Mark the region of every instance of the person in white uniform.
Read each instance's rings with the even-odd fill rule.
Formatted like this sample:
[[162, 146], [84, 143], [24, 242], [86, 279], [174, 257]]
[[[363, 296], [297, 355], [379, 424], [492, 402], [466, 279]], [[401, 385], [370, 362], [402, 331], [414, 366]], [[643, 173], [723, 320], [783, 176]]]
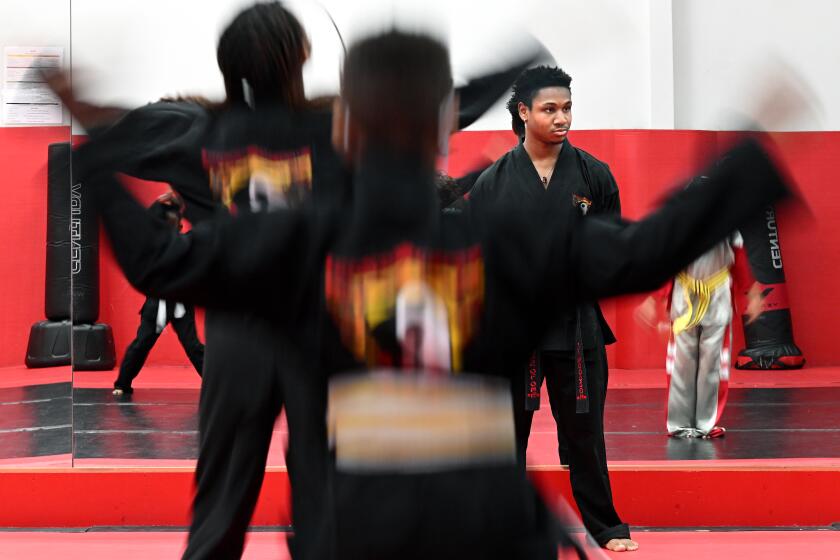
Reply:
[[[744, 288], [747, 293], [747, 307], [745, 314], [751, 322], [761, 311], [761, 297], [757, 285], [752, 278], [743, 249], [743, 242], [738, 232], [734, 232], [729, 238], [715, 246], [690, 264], [662, 289], [647, 298], [636, 310], [636, 317], [642, 323], [670, 333], [667, 350], [666, 367], [668, 386], [666, 429], [669, 436], [687, 438], [715, 438], [725, 435], [725, 429], [718, 424], [724, 409], [728, 390], [731, 350], [731, 325], [735, 300], [733, 294], [734, 290]], [[657, 323], [657, 300], [664, 301], [670, 310], [670, 323]], [[687, 187], [701, 186], [706, 177], [700, 177]]]

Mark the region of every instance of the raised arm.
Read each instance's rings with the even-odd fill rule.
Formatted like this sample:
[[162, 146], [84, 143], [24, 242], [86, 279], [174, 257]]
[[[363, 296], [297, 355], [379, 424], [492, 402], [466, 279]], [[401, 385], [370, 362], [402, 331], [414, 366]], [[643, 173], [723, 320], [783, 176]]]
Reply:
[[89, 129], [89, 141], [74, 153], [74, 174], [77, 178], [109, 170], [120, 172], [140, 179], [169, 183], [187, 202], [186, 213], [188, 219], [194, 223], [211, 216], [215, 207], [201, 158], [200, 146], [210, 120], [207, 109], [191, 101], [155, 103], [129, 111], [116, 121]]
[[57, 71], [45, 71], [43, 75], [47, 84], [60, 99], [62, 103], [70, 112], [74, 119], [89, 132], [96, 129], [105, 128], [113, 124], [130, 110], [123, 107], [97, 105], [84, 101], [76, 97], [72, 83], [70, 72], [59, 70]]
[[697, 186], [676, 193], [658, 210], [639, 222], [616, 222], [595, 218], [581, 220], [567, 237], [576, 293], [587, 298], [597, 298], [626, 293], [650, 291], [659, 287], [669, 278], [770, 204], [789, 193], [784, 180], [768, 156], [755, 141], [747, 141], [729, 152], [718, 165], [706, 173], [709, 180]]

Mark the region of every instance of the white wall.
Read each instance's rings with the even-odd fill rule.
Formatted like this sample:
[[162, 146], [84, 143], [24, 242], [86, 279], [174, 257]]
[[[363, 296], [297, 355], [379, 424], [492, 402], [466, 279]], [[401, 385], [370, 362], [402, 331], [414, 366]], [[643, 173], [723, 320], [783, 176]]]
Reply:
[[[561, 66], [572, 75], [576, 106], [575, 115], [577, 128], [650, 127], [648, 36], [650, 26], [646, 0], [521, 0], [517, 2], [477, 0], [367, 1], [324, 0], [322, 4], [331, 12], [347, 42], [366, 31], [391, 25], [437, 30], [448, 35], [456, 78], [487, 68], [517, 46], [504, 41], [515, 34], [513, 27], [520, 23], [547, 45]], [[244, 0], [209, 1], [203, 0], [123, 0], [119, 2], [75, 0], [72, 5], [74, 82], [86, 97], [99, 102], [138, 105], [166, 95], [191, 92], [218, 98], [224, 93], [215, 60], [215, 43], [220, 31], [236, 10], [250, 3]], [[306, 70], [307, 90], [314, 93], [337, 91], [341, 47], [327, 17], [317, 2], [298, 0], [289, 4], [301, 17], [313, 41], [312, 59]], [[508, 128], [509, 118], [501, 105], [474, 126], [480, 129]]]
[[[757, 64], [771, 52], [781, 53], [806, 78], [825, 107], [823, 119], [798, 119], [788, 127], [840, 130], [840, 107], [828, 102], [840, 98], [840, 80], [833, 74], [840, 65], [840, 37], [834, 29], [840, 21], [840, 3], [833, 0], [801, 0], [795, 3], [770, 0], [429, 0], [293, 0], [288, 4], [301, 18], [313, 41], [313, 56], [305, 71], [308, 92], [315, 94], [337, 91], [341, 46], [322, 5], [332, 14], [347, 41], [365, 31], [392, 25], [435, 30], [449, 37], [456, 80], [499, 62], [515, 48], [508, 40], [521, 25], [545, 43], [557, 61], [573, 78], [575, 129], [683, 128], [716, 129], [737, 126], [736, 121], [721, 119], [724, 112], [747, 108], [750, 99], [745, 84], [755, 83]], [[75, 85], [91, 100], [136, 106], [166, 95], [191, 93], [220, 98], [224, 92], [215, 60], [215, 44], [221, 29], [238, 9], [251, 3], [247, 0], [74, 0], [72, 4], [72, 50]], [[474, 125], [473, 129], [508, 129], [510, 120], [501, 103]], [[62, 2], [15, 0], [12, 4], [39, 5]], [[38, 10], [27, 7], [34, 22]]]
[[[558, 65], [571, 75], [574, 106], [574, 127], [578, 129], [629, 128], [649, 128], [651, 121], [651, 110], [649, 96], [651, 78], [648, 41], [650, 26], [650, 0], [535, 0], [530, 2], [506, 2], [507, 10], [517, 9], [524, 27], [544, 43], [554, 57]], [[510, 129], [510, 116], [500, 105], [478, 122], [474, 128], [485, 129]], [[471, 36], [483, 35], [472, 30]], [[506, 17], [503, 12], [499, 17], [504, 22]]]
[[[777, 0], [706, 0], [702, 1], [674, 0], [674, 69], [677, 128], [696, 129], [724, 129], [738, 126], [738, 121], [720, 118], [725, 112], [750, 110], [766, 85], [758, 79], [763, 69], [779, 58], [790, 66], [809, 86], [817, 104], [779, 128], [783, 130], [840, 130], [840, 32], [840, 3], [835, 0], [800, 0], [796, 2]], [[791, 112], [800, 111], [799, 107], [788, 107]]]
[[[65, 54], [65, 68], [70, 68], [70, 19], [71, 13], [70, 0], [1, 0], [0, 5], [0, 57], [2, 57], [4, 47], [15, 46], [63, 47]], [[65, 109], [63, 125], [70, 125], [69, 113]], [[5, 86], [4, 77], [0, 66], [0, 88]], [[17, 126], [15, 125], [4, 125], [0, 121], [0, 126]]]
[[160, 0], [123, 0], [116, 2], [97, 0], [74, 0], [72, 8], [73, 81], [79, 93], [94, 101], [135, 106], [169, 95], [184, 93], [221, 97], [224, 91], [215, 60], [215, 46], [223, 21], [230, 18], [237, 8], [247, 2], [233, 0], [229, 2]]

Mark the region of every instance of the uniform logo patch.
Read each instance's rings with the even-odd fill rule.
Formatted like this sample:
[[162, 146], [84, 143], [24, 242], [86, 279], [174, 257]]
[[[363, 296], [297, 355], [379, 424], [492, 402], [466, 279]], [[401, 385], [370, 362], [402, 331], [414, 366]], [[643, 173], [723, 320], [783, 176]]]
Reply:
[[227, 207], [247, 203], [251, 210], [256, 211], [298, 206], [306, 197], [311, 190], [312, 180], [311, 154], [308, 148], [293, 151], [273, 152], [253, 146], [249, 146], [243, 150], [227, 152], [214, 152], [205, 150], [203, 154], [204, 165], [209, 175], [210, 185], [215, 197]]
[[592, 205], [592, 201], [585, 197], [575, 194], [572, 195], [573, 201], [573, 205], [585, 216], [588, 212]]
[[479, 246], [453, 251], [427, 250], [405, 243], [386, 253], [357, 259], [330, 256], [327, 260], [325, 274], [325, 290], [327, 307], [340, 332], [343, 343], [359, 361], [370, 367], [385, 366], [452, 371], [461, 371], [463, 366], [463, 350], [478, 329], [484, 298], [484, 266]]

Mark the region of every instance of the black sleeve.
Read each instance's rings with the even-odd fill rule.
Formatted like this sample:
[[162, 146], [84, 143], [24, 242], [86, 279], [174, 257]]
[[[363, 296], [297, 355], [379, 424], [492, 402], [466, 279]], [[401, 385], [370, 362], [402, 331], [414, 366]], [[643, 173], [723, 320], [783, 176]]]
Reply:
[[209, 216], [214, 206], [202, 160], [200, 147], [210, 119], [208, 111], [196, 103], [185, 102], [159, 102], [132, 110], [110, 126], [91, 130], [89, 141], [74, 152], [74, 176], [89, 176], [105, 170], [113, 170], [144, 180], [166, 182], [182, 195], [187, 204], [187, 217], [194, 223]]
[[473, 221], [481, 222], [485, 221], [487, 216], [495, 202], [495, 183], [498, 181], [497, 176], [498, 163], [481, 172], [472, 187], [465, 195], [466, 207]]
[[[591, 215], [607, 215], [616, 218], [621, 217], [621, 210], [619, 189], [616, 181], [608, 165], [602, 162], [595, 160], [585, 160], [584, 163], [589, 173], [594, 184], [592, 189], [597, 189], [597, 203]], [[594, 192], [592, 196], [596, 196]]]
[[[767, 155], [755, 141], [747, 141], [729, 152], [720, 163], [707, 172], [708, 180], [696, 188], [682, 190], [668, 200], [660, 209], [641, 221], [633, 223], [592, 217], [578, 220], [572, 233], [564, 232], [569, 248], [574, 289], [580, 298], [593, 299], [626, 293], [649, 291], [657, 288], [691, 262], [772, 203], [788, 193], [784, 180]], [[563, 273], [555, 269], [564, 263], [553, 263], [554, 271], [549, 276]]]
[[603, 208], [604, 213], [617, 218], [621, 218], [621, 213], [620, 192], [616, 181], [609, 168], [606, 165], [603, 171], [603, 180], [605, 184], [605, 192]]
[[238, 218], [222, 217], [197, 224], [188, 234], [178, 234], [162, 221], [155, 220], [125, 189], [111, 173], [85, 179], [87, 192], [91, 192], [118, 262], [130, 283], [143, 293], [155, 297], [211, 307], [248, 309], [260, 312], [284, 311], [299, 301], [303, 285], [303, 271], [311, 238], [309, 232], [312, 223], [302, 213], [290, 211], [250, 214]]
[[459, 197], [471, 192], [480, 177], [489, 166], [483, 166], [455, 179], [456, 184], [458, 189]]
[[88, 174], [104, 168], [116, 170], [138, 178], [155, 181], [171, 181], [174, 175], [189, 172], [196, 162], [201, 166], [200, 155], [197, 148], [208, 123], [207, 110], [191, 102], [158, 102], [132, 110], [112, 125], [105, 128], [95, 129], [90, 132], [90, 142], [96, 149], [83, 146], [79, 151], [82, 155], [75, 164], [81, 165], [80, 174]]

